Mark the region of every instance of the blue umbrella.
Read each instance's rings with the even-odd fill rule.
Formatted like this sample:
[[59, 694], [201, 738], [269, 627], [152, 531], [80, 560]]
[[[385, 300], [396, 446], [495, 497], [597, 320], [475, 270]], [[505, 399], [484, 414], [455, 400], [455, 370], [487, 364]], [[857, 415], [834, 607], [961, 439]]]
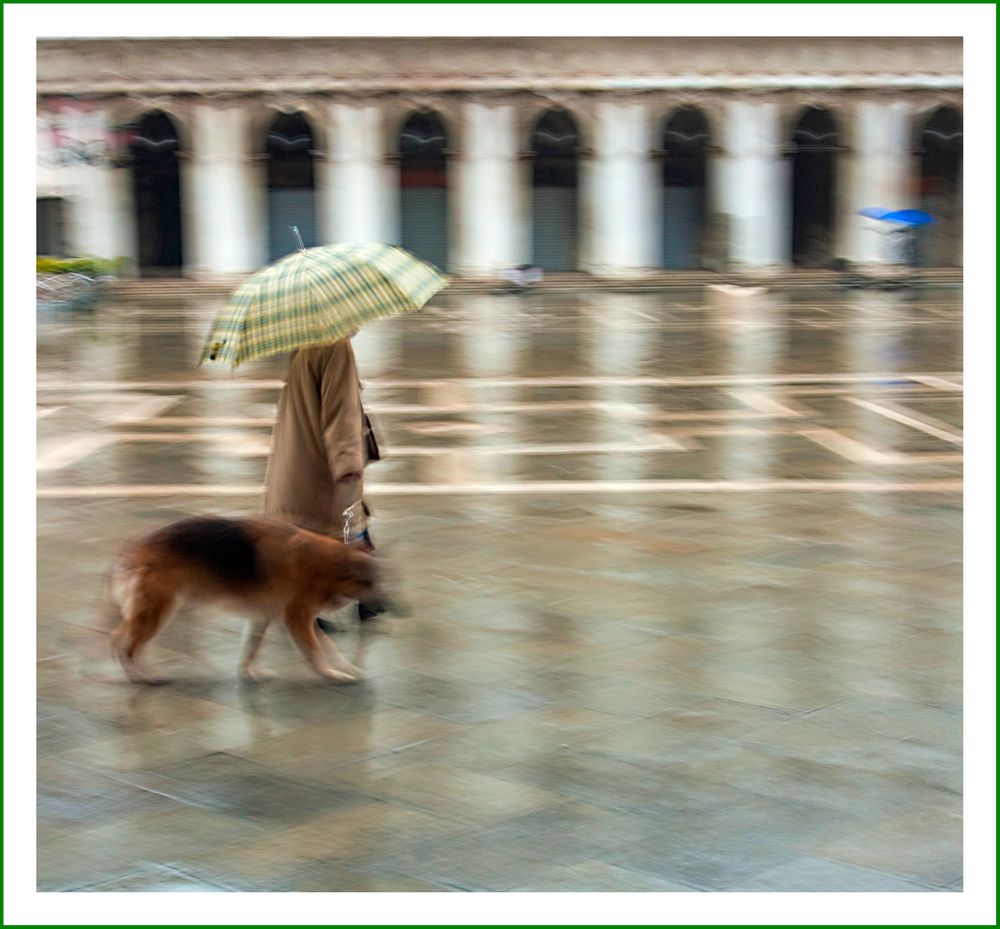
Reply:
[[934, 223], [933, 217], [921, 210], [899, 210], [893, 211], [878, 207], [869, 207], [857, 211], [859, 215], [874, 219], [912, 227]]
[[929, 224], [934, 222], [933, 217], [925, 212], [918, 210], [900, 210], [889, 212], [880, 217], [883, 221], [893, 222], [909, 226], [919, 226]]

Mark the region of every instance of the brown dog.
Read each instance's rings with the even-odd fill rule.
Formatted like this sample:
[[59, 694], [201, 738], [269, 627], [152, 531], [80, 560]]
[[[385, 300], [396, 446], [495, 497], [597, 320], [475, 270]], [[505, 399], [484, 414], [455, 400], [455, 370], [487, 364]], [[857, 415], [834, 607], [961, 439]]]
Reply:
[[277, 521], [252, 519], [234, 520], [212, 517], [192, 517], [164, 527], [125, 550], [111, 569], [111, 594], [121, 613], [121, 622], [112, 634], [113, 650], [132, 682], [163, 683], [141, 667], [138, 655], [183, 601], [218, 602], [255, 617], [241, 660], [241, 674], [258, 681], [269, 674], [251, 668], [269, 623], [281, 615], [293, 640], [319, 675], [334, 682], [355, 682], [362, 673], [345, 660], [331, 640], [316, 632], [316, 613], [371, 594], [377, 586], [377, 562], [357, 547]]

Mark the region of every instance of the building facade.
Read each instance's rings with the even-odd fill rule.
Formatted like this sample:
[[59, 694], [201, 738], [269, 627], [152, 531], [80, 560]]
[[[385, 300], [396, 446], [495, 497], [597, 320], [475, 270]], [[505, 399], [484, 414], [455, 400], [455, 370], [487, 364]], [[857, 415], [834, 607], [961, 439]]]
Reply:
[[962, 44], [960, 38], [645, 38], [272, 39], [103, 39], [38, 41], [38, 250], [129, 258], [135, 275], [220, 279], [245, 273], [296, 248], [295, 225], [305, 244], [375, 240], [400, 244], [456, 276], [488, 279], [519, 263], [628, 280], [675, 269], [752, 270], [894, 263], [900, 259], [898, 238], [857, 212], [867, 207], [924, 209], [936, 218], [918, 240], [918, 263], [934, 267], [962, 264]]

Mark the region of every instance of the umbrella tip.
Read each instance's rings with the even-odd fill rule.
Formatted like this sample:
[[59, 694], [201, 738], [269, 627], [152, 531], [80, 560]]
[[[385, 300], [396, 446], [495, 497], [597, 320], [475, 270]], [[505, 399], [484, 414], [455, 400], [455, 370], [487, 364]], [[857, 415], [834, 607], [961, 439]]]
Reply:
[[299, 251], [304, 253], [306, 249], [305, 250], [304, 244], [297, 225], [290, 225], [288, 228], [293, 232], [298, 242]]

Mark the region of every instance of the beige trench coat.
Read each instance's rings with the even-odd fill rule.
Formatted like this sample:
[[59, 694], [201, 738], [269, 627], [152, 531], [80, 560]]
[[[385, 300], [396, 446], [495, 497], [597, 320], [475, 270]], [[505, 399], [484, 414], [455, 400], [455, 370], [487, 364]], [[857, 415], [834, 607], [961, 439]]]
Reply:
[[343, 509], [362, 498], [362, 479], [345, 479], [345, 475], [361, 475], [365, 464], [364, 427], [359, 380], [350, 339], [342, 339], [333, 344], [300, 349], [292, 355], [287, 379], [280, 396], [265, 480], [264, 513], [270, 517], [285, 520], [306, 529], [340, 538], [343, 530]]

